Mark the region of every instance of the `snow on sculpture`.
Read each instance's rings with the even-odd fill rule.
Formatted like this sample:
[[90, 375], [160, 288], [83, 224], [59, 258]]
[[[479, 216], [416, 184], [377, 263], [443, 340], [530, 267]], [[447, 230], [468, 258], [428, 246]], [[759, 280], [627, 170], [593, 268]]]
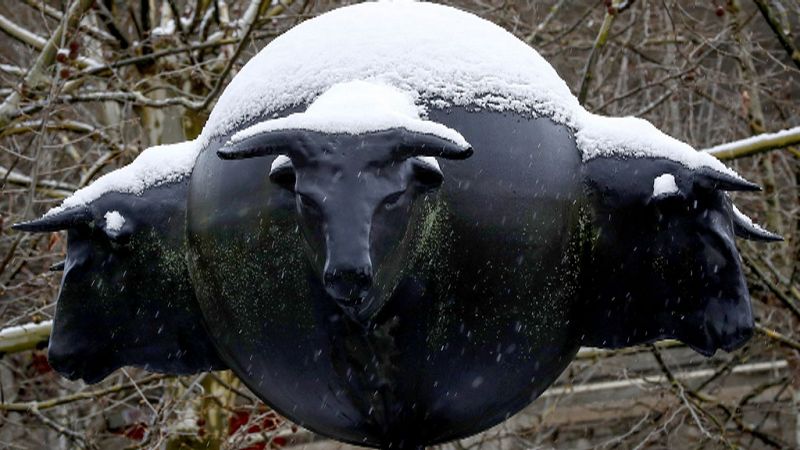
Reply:
[[676, 184], [674, 175], [667, 173], [655, 177], [653, 184], [653, 197], [667, 196], [679, 193], [680, 191]]
[[436, 136], [450, 141], [463, 148], [470, 146], [458, 132], [441, 124], [420, 119], [420, 107], [415, 105], [412, 97], [404, 92], [384, 84], [358, 80], [334, 85], [314, 100], [304, 112], [291, 114], [285, 117], [260, 122], [234, 134], [229, 142], [234, 144], [257, 135], [274, 131], [303, 130], [334, 134], [342, 133], [355, 135], [397, 128], [401, 128], [411, 132]]
[[[561, 374], [580, 346], [619, 347], [668, 338], [678, 338], [703, 354], [738, 348], [753, 332], [752, 312], [733, 236], [769, 241], [779, 239], [736, 210], [725, 191], [758, 189], [714, 158], [668, 136], [640, 118], [604, 118], [585, 111], [553, 69], [538, 53], [498, 26], [455, 8], [426, 3], [381, 2], [347, 6], [305, 22], [276, 39], [254, 57], [228, 85], [198, 140], [146, 151], [129, 166], [104, 176], [38, 220], [17, 226], [30, 232], [69, 229], [69, 247], [50, 353], [65, 376], [95, 380], [122, 364], [149, 365], [154, 371], [183, 372], [227, 365], [266, 403], [293, 421], [335, 439], [374, 447], [414, 448], [468, 436], [500, 422], [539, 396]], [[94, 358], [88, 344], [102, 339], [81, 319], [142, 305], [149, 314], [161, 303], [176, 307], [161, 311], [167, 327], [133, 338], [149, 351], [136, 353], [118, 345]], [[148, 295], [130, 295], [130, 264], [152, 285]], [[106, 264], [84, 267], [86, 247], [105, 255]], [[79, 285], [86, 305], [107, 304], [100, 312], [74, 308]], [[96, 288], [98, 279], [125, 287], [122, 294]], [[135, 260], [144, 255], [161, 261], [146, 272]], [[191, 287], [177, 299], [168, 295], [176, 286]], [[114, 233], [122, 233], [142, 237], [125, 242]], [[152, 319], [136, 316], [128, 326]]]
[[125, 219], [117, 210], [107, 212], [104, 216], [105, 221], [106, 219], [106, 230], [112, 233], [119, 233], [122, 229], [125, 223]]

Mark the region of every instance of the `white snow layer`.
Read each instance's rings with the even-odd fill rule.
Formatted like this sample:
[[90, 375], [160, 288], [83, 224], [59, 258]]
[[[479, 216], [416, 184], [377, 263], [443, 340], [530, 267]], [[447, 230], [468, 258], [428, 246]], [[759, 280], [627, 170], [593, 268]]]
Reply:
[[156, 146], [146, 149], [130, 164], [100, 177], [88, 186], [77, 191], [71, 196], [64, 200], [60, 206], [53, 208], [45, 214], [45, 217], [58, 213], [64, 210], [85, 205], [106, 193], [112, 192], [128, 193], [140, 196], [145, 189], [169, 182], [179, 181], [191, 173], [195, 160], [200, 148], [195, 141], [187, 141], [181, 143]]
[[112, 232], [117, 232], [121, 230], [125, 223], [125, 219], [118, 211], [114, 210], [115, 211], [108, 211], [104, 216], [106, 223], [105, 230]]
[[[500, 27], [476, 16], [449, 6], [405, 1], [364, 3], [340, 8], [302, 23], [275, 39], [250, 60], [231, 81], [214, 107], [199, 139], [192, 142], [148, 149], [129, 166], [102, 177], [88, 187], [80, 190], [47, 214], [86, 203], [109, 191], [140, 193], [147, 187], [183, 177], [190, 173], [196, 156], [213, 138], [226, 136], [245, 123], [261, 117], [276, 116], [286, 108], [307, 105], [335, 85], [359, 80], [394, 87], [422, 106], [438, 108], [454, 105], [496, 111], [509, 111], [550, 118], [573, 129], [584, 160], [607, 156], [626, 158], [655, 157], [673, 160], [692, 168], [704, 166], [738, 177], [714, 157], [664, 134], [647, 121], [631, 117], [613, 118], [598, 116], [584, 110], [551, 65], [529, 46]], [[303, 114], [264, 126], [296, 126], [304, 120], [312, 121], [331, 114], [316, 116], [312, 107]], [[407, 104], [394, 104], [394, 119], [404, 115], [416, 125]], [[351, 111], [336, 124], [332, 129], [343, 129], [355, 114]], [[369, 98], [370, 106], [381, 105], [377, 99]], [[349, 122], [351, 126], [363, 127], [365, 123]]]
[[176, 30], [176, 24], [174, 20], [170, 19], [166, 24], [158, 27], [153, 28], [151, 31], [151, 35], [155, 37], [167, 36], [174, 34]]
[[679, 192], [679, 189], [672, 174], [666, 173], [659, 176], [654, 179], [653, 188], [653, 193], [652, 195], [655, 199], [656, 197], [667, 196]]
[[399, 2], [368, 2], [341, 8], [304, 22], [275, 39], [250, 60], [229, 84], [219, 99], [203, 131], [205, 139], [227, 134], [244, 122], [293, 106], [306, 104], [335, 84], [356, 80], [375, 81], [397, 87], [434, 106], [460, 105], [491, 109], [534, 113], [554, 117], [560, 122], [568, 122], [579, 103], [549, 63], [527, 45], [499, 26], [466, 12], [444, 5], [403, 1]]
[[413, 97], [407, 93], [396, 88], [381, 84], [357, 80], [334, 85], [314, 100], [308, 107], [305, 112], [292, 114], [285, 117], [263, 121], [236, 133], [231, 139], [232, 144], [256, 135], [272, 131], [285, 130], [306, 130], [330, 133], [360, 134], [400, 128], [415, 132], [436, 136], [452, 142], [462, 148], [468, 148], [469, 144], [460, 133], [442, 124], [420, 119], [421, 108], [415, 105]]
[[698, 151], [689, 145], [664, 133], [646, 120], [634, 117], [609, 117], [596, 115], [583, 110], [579, 113], [575, 135], [577, 144], [583, 155], [584, 161], [603, 156], [617, 156], [627, 158], [663, 158], [677, 162], [691, 169], [706, 167], [728, 174], [737, 178], [741, 178], [737, 173], [727, 167], [716, 158], [707, 153]]
[[270, 173], [271, 173], [284, 166], [291, 166], [291, 161], [289, 157], [285, 155], [278, 155], [271, 164]]
[[765, 133], [736, 141], [722, 144], [702, 150], [712, 154], [724, 152], [747, 146], [773, 141], [777, 141], [788, 138], [800, 135], [800, 126], [782, 130], [772, 133]]
[[604, 156], [669, 158], [692, 168], [703, 166], [738, 176], [716, 159], [666, 135], [645, 120], [629, 117], [611, 119], [586, 112], [552, 66], [532, 48], [499, 26], [456, 8], [430, 3], [396, 1], [364, 3], [341, 8], [302, 23], [275, 39], [248, 62], [223, 92], [202, 133], [202, 140], [228, 134], [242, 123], [298, 105], [308, 104], [335, 84], [358, 80], [378, 82], [404, 90], [418, 102], [435, 107], [458, 105], [498, 111], [511, 111], [549, 117], [574, 129], [584, 160]]

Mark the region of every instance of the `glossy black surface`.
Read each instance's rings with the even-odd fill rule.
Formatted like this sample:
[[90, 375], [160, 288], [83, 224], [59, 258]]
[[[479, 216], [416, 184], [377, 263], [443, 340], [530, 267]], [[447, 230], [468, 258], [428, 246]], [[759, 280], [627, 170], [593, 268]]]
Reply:
[[458, 147], [455, 143], [433, 136], [396, 129], [358, 135], [342, 134], [328, 134], [303, 130], [275, 131], [261, 134], [217, 151], [225, 159], [241, 159], [285, 153], [291, 157], [291, 163], [271, 170], [269, 179], [295, 195], [299, 221], [309, 252], [310, 259], [328, 295], [335, 300], [352, 319], [365, 324], [383, 307], [386, 299], [381, 286], [372, 289], [376, 277], [375, 268], [397, 267], [407, 255], [397, 249], [403, 242], [415, 201], [437, 189], [443, 181], [442, 172], [436, 163], [416, 158], [422, 156], [437, 156], [448, 159], [461, 160], [473, 155], [472, 149]]
[[[472, 434], [503, 420], [536, 398], [568, 364], [579, 345], [580, 330], [574, 327], [583, 249], [584, 188], [580, 173], [580, 158], [569, 130], [546, 119], [528, 120], [509, 114], [432, 110], [430, 118], [457, 128], [476, 150], [468, 160], [440, 160], [443, 176], [441, 187], [403, 199], [402, 218], [373, 221], [369, 235], [374, 282], [365, 300], [372, 306], [365, 317], [353, 317], [325, 290], [323, 245], [308, 228], [304, 202], [293, 190], [268, 178], [272, 156], [224, 162], [215, 154], [220, 145], [213, 145], [198, 158], [189, 196], [189, 241], [193, 278], [210, 331], [226, 362], [260, 397], [287, 417], [309, 428], [337, 439], [375, 446], [413, 446], [444, 441]], [[318, 227], [346, 223], [354, 216], [352, 209], [380, 204], [387, 173], [377, 176], [374, 161], [355, 184], [352, 171], [339, 172], [341, 190], [327, 188], [321, 191], [336, 208], [321, 210]], [[348, 147], [341, 139], [331, 145], [340, 156], [358, 161], [372, 150], [369, 146]], [[297, 177], [316, 175], [318, 179], [296, 181], [306, 190], [328, 185], [330, 178], [297, 167]], [[394, 173], [410, 174], [411, 159], [394, 164]]]
[[[27, 227], [44, 227], [50, 230], [67, 228], [67, 255], [49, 344], [48, 359], [52, 367], [67, 378], [96, 382], [121, 366], [140, 366], [158, 372], [184, 374], [224, 368], [206, 333], [187, 270], [185, 238], [185, 203], [188, 180], [147, 189], [142, 195], [107, 193], [84, 207], [66, 211], [58, 216], [28, 223]], [[105, 213], [116, 210], [126, 220], [119, 231], [107, 228]]]
[[[639, 344], [665, 338], [678, 338], [703, 355], [710, 355], [720, 348], [729, 351], [740, 346], [752, 335], [754, 324], [749, 296], [735, 244], [733, 214], [730, 200], [720, 188], [732, 189], [738, 186], [711, 178], [702, 171], [690, 170], [676, 162], [660, 159], [635, 159], [601, 158], [587, 162], [584, 167], [593, 207], [593, 254], [584, 290], [587, 312], [585, 345], [614, 348]], [[653, 198], [653, 180], [663, 174], [673, 174], [679, 192]], [[737, 189], [753, 189], [741, 184]]]

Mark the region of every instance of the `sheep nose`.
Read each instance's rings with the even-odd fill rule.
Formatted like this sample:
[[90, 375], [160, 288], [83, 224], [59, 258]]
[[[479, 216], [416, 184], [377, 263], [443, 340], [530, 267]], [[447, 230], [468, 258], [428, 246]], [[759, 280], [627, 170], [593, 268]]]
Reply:
[[324, 280], [325, 288], [328, 294], [344, 307], [354, 307], [360, 305], [365, 298], [372, 284], [372, 268], [368, 266], [344, 269], [327, 269], [324, 274]]

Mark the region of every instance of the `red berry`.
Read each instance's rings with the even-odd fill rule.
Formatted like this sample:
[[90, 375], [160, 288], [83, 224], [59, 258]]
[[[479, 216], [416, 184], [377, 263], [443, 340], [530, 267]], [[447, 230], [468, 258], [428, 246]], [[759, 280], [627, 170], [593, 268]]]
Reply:
[[69, 69], [65, 67], [60, 70], [59, 74], [62, 79], [66, 79], [70, 77], [71, 74]]
[[56, 55], [56, 61], [58, 61], [60, 63], [66, 63], [67, 59], [67, 54], [64, 52], [60, 50], [59, 50]]
[[147, 428], [146, 424], [134, 424], [129, 426], [123, 431], [123, 435], [128, 438], [134, 440], [140, 441], [140, 440], [144, 439]]
[[724, 8], [722, 6], [718, 6], [716, 9], [715, 14], [719, 17], [720, 17], [724, 16], [725, 12]]
[[238, 410], [233, 412], [229, 418], [228, 423], [229, 431], [228, 429], [229, 435], [234, 433], [243, 426], [249, 422], [250, 417], [250, 413], [246, 411]]
[[77, 59], [79, 52], [80, 47], [78, 43], [74, 41], [69, 44], [69, 53], [68, 55], [71, 60], [73, 60]]
[[52, 370], [46, 357], [43, 353], [39, 352], [35, 352], [32, 356], [32, 361], [31, 365], [38, 374], [44, 374], [49, 372]]

